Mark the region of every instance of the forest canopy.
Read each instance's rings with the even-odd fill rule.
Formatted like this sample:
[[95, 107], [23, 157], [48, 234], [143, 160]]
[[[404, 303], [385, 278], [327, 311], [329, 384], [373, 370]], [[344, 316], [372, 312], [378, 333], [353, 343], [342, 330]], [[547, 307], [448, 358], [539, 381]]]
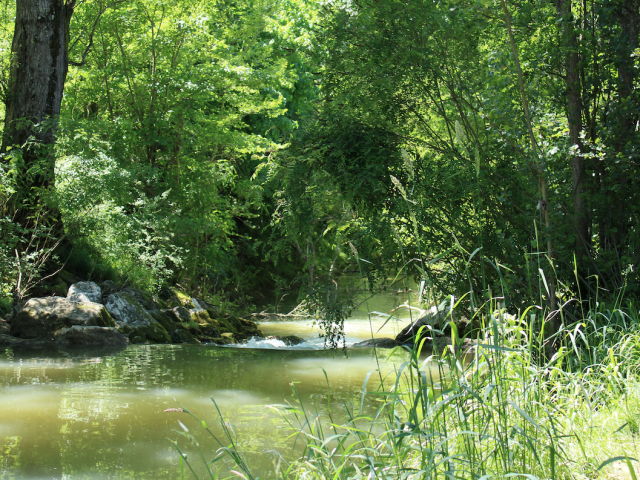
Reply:
[[[19, 0], [2, 4], [0, 41], [3, 132], [0, 195], [0, 293], [6, 310], [42, 277], [63, 266], [93, 278], [111, 278], [153, 290], [172, 283], [239, 305], [271, 301], [274, 291], [296, 290], [333, 322], [343, 318], [350, 302], [336, 295], [334, 278], [342, 271], [361, 271], [373, 291], [403, 270], [441, 295], [467, 296], [472, 307], [502, 290], [513, 308], [534, 300], [554, 309], [570, 298], [615, 297], [621, 289], [638, 294], [638, 200], [634, 181], [638, 166], [638, 74], [639, 0], [591, 2], [487, 1], [365, 1], [183, 0]], [[47, 11], [53, 20], [31, 35], [48, 48], [41, 58], [22, 47], [35, 13]], [[38, 83], [47, 96], [32, 106], [28, 97]], [[51, 75], [24, 74], [49, 69]]]

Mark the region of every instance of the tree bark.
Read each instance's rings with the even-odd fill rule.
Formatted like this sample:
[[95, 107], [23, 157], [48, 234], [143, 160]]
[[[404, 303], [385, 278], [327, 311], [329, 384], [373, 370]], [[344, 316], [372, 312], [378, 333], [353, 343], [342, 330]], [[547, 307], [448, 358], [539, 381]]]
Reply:
[[[618, 113], [619, 124], [614, 143], [616, 153], [625, 157], [629, 157], [628, 144], [633, 140], [638, 116], [633, 93], [633, 88], [637, 74], [634, 59], [632, 55], [639, 45], [640, 13], [640, 0], [623, 0], [618, 13], [622, 29], [619, 43], [617, 63], [618, 67], [618, 103], [620, 107]], [[617, 182], [619, 186], [617, 204], [613, 224], [615, 231], [613, 238], [613, 245], [620, 259], [628, 227], [628, 210], [627, 201], [628, 179], [627, 172], [630, 166], [622, 171], [618, 177]]]
[[[569, 129], [569, 140], [574, 153], [571, 157], [572, 179], [572, 193], [576, 241], [574, 246], [576, 257], [578, 272], [582, 278], [587, 278], [585, 267], [590, 251], [591, 244], [589, 231], [590, 217], [585, 206], [586, 180], [583, 146], [580, 137], [582, 129], [582, 104], [579, 65], [578, 40], [572, 21], [571, 0], [557, 0], [556, 6], [557, 14], [561, 23], [565, 53], [565, 78], [567, 99], [566, 110]], [[588, 288], [584, 288], [583, 294], [588, 294]]]
[[17, 219], [24, 225], [41, 204], [46, 191], [53, 187], [55, 162], [53, 148], [56, 138], [57, 121], [61, 107], [64, 85], [68, 69], [68, 56], [67, 52], [69, 23], [77, 0], [17, 0], [15, 29], [12, 47], [12, 57], [6, 103], [5, 125], [0, 153], [14, 153], [4, 157], [6, 162], [15, 161], [16, 191], [12, 203], [17, 212]]

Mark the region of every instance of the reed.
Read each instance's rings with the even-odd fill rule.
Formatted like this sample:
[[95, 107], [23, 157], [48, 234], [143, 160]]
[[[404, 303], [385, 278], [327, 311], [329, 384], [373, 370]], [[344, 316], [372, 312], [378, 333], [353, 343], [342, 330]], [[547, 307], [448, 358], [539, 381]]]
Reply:
[[[499, 308], [503, 299], [493, 299], [476, 312], [484, 327], [471, 348], [465, 351], [454, 323], [450, 323], [452, 344], [439, 353], [425, 339], [412, 349], [406, 348], [406, 360], [372, 389], [371, 372], [364, 381], [360, 405], [335, 407], [329, 399], [322, 405], [306, 405], [298, 394], [296, 404], [270, 406], [282, 413], [283, 425], [291, 430], [291, 441], [303, 446], [297, 459], [278, 458], [272, 476], [279, 479], [482, 479], [519, 477], [538, 479], [636, 478], [637, 439], [640, 432], [640, 384], [637, 377], [640, 364], [640, 324], [634, 304], [622, 301], [610, 306], [598, 302], [585, 312], [581, 321], [563, 327], [557, 339], [557, 351], [551, 359], [545, 359], [545, 341], [532, 326], [545, 321], [539, 309], [531, 308], [516, 317]], [[240, 450], [234, 433], [219, 415], [225, 437], [219, 440], [220, 448], [208, 466], [208, 478], [216, 478], [228, 469], [214, 470], [209, 467], [222, 459], [233, 462], [234, 477], [254, 478]], [[336, 421], [336, 408], [345, 409], [346, 421]], [[375, 409], [367, 408], [370, 403], [378, 404]]]

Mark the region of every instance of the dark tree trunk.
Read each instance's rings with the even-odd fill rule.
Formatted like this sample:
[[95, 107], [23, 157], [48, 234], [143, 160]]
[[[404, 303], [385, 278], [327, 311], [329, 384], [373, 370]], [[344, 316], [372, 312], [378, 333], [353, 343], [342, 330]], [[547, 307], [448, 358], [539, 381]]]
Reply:
[[[569, 138], [571, 146], [575, 148], [574, 154], [571, 158], [572, 174], [572, 192], [574, 212], [574, 221], [576, 233], [575, 252], [578, 265], [578, 271], [582, 278], [586, 278], [585, 266], [590, 252], [589, 216], [585, 207], [586, 179], [584, 158], [582, 154], [583, 147], [580, 137], [580, 133], [582, 129], [582, 102], [581, 98], [578, 45], [577, 37], [573, 23], [571, 8], [571, 0], [557, 0], [556, 6], [558, 15], [561, 21], [565, 54], [567, 109], [567, 115], [569, 130]], [[583, 293], [587, 293], [589, 289], [585, 288]]]
[[53, 149], [56, 138], [57, 118], [60, 112], [64, 86], [68, 68], [67, 50], [69, 25], [75, 4], [75, 0], [31, 0], [17, 0], [15, 29], [12, 47], [12, 58], [6, 104], [6, 116], [1, 152], [15, 152], [11, 156], [16, 164], [16, 177], [17, 191], [13, 199], [13, 205], [17, 212], [17, 219], [25, 225], [43, 201], [43, 195], [53, 186], [55, 161]]
[[635, 144], [637, 140], [636, 125], [640, 119], [637, 95], [634, 91], [634, 84], [638, 78], [633, 55], [639, 44], [640, 26], [640, 0], [624, 0], [614, 4], [615, 13], [613, 17], [620, 27], [615, 37], [610, 39], [613, 50], [614, 64], [617, 68], [617, 98], [613, 116], [610, 120], [614, 161], [609, 163], [608, 174], [612, 199], [612, 207], [608, 215], [608, 227], [603, 233], [606, 240], [602, 244], [607, 246], [614, 263], [613, 273], [616, 277], [615, 286], [622, 287], [622, 277], [625, 266], [624, 255], [629, 246], [629, 219], [632, 215], [633, 207], [629, 202], [630, 194], [629, 173], [633, 171], [633, 164], [638, 161]]

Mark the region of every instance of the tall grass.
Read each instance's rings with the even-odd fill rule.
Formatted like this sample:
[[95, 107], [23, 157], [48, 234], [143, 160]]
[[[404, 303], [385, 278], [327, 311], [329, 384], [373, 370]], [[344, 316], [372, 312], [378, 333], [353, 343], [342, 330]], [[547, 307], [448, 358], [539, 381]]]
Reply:
[[[370, 388], [370, 373], [364, 381], [360, 406], [308, 405], [297, 395], [297, 404], [271, 406], [282, 413], [284, 423], [302, 449], [297, 459], [278, 458], [272, 476], [279, 479], [344, 479], [367, 478], [394, 479], [481, 479], [517, 477], [535, 479], [635, 478], [636, 437], [640, 432], [640, 385], [636, 379], [640, 362], [640, 326], [637, 312], [631, 303], [610, 308], [599, 303], [584, 313], [582, 321], [564, 327], [558, 336], [557, 351], [551, 359], [545, 359], [545, 342], [531, 326], [546, 320], [534, 317], [541, 312], [532, 308], [517, 316], [508, 314], [496, 299], [478, 310], [479, 321], [485, 326], [471, 348], [457, 336], [456, 326], [452, 322], [452, 344], [439, 352], [424, 339], [412, 349], [407, 349], [406, 361], [374, 388]], [[213, 463], [225, 458], [235, 463], [235, 476], [254, 478], [229, 427], [222, 419], [224, 436]], [[345, 409], [346, 421], [335, 421], [336, 408]], [[366, 408], [366, 399], [374, 399], [377, 406], [373, 411]], [[606, 477], [608, 470], [616, 467], [618, 476]], [[220, 475], [209, 470], [209, 479]], [[620, 460], [615, 467], [611, 458]]]

